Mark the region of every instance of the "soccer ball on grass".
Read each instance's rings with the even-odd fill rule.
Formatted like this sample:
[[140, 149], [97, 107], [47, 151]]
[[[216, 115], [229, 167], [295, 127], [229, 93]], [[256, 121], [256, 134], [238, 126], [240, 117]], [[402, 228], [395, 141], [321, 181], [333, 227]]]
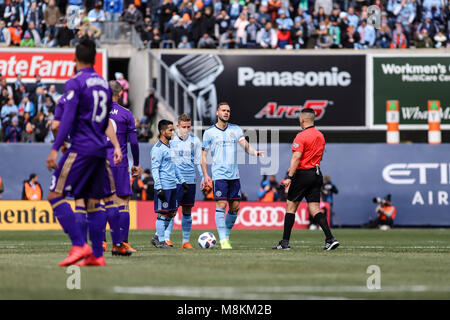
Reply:
[[204, 249], [210, 249], [215, 247], [216, 243], [216, 239], [213, 233], [209, 232], [205, 232], [199, 236], [198, 241], [199, 246]]

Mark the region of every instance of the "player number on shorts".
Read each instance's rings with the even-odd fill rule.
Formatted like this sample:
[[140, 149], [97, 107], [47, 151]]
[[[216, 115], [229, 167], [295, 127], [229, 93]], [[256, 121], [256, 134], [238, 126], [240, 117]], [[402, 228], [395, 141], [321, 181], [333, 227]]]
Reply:
[[[106, 107], [107, 97], [106, 92], [101, 90], [95, 90], [93, 91], [94, 101], [94, 108], [92, 117], [92, 121], [98, 122], [102, 122], [106, 115], [107, 111], [107, 105]], [[97, 116], [97, 110], [100, 105], [101, 110], [101, 114]]]

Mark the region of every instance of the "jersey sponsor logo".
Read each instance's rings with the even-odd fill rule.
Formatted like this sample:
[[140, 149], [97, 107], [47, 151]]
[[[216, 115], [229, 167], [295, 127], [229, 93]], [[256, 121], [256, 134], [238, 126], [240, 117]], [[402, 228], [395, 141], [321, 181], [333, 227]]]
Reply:
[[254, 117], [257, 119], [267, 118], [268, 119], [297, 119], [300, 115], [301, 110], [305, 108], [310, 108], [314, 110], [316, 116], [316, 120], [322, 119], [325, 113], [327, 106], [333, 104], [333, 102], [328, 100], [306, 100], [303, 106], [299, 105], [278, 105], [277, 102], [268, 102]]
[[297, 143], [293, 143], [293, 147], [296, 148], [300, 147], [299, 146], [299, 144]]
[[67, 93], [66, 98], [67, 101], [71, 100], [74, 96], [74, 92], [75, 91], [71, 90]]

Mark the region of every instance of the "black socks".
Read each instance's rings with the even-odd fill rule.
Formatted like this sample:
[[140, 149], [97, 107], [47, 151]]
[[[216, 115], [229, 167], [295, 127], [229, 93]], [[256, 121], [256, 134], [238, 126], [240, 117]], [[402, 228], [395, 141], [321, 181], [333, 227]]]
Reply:
[[283, 241], [284, 240], [285, 240], [289, 241], [291, 233], [291, 231], [295, 221], [295, 214], [293, 213], [286, 213], [284, 223]]
[[334, 237], [333, 236], [329, 227], [326, 215], [322, 212], [320, 212], [316, 214], [313, 219], [314, 223], [319, 225], [322, 229], [326, 237], [326, 240], [329, 240]]

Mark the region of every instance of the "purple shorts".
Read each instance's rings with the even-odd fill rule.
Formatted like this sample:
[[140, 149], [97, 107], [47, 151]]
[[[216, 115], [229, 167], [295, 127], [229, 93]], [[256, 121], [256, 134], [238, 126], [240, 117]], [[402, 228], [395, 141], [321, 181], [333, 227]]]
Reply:
[[52, 176], [51, 181], [50, 191], [60, 193], [64, 195], [70, 195], [77, 199], [83, 198], [94, 199], [102, 199], [106, 196], [104, 188], [105, 175], [107, 174], [106, 163], [106, 159], [104, 158], [88, 155], [84, 155], [73, 152], [69, 150], [64, 153], [58, 164], [58, 169], [55, 170]]
[[107, 159], [106, 162], [105, 169], [104, 188], [104, 193], [106, 197], [108, 197], [112, 195], [116, 192], [116, 185], [117, 187], [116, 181], [114, 177], [113, 171], [109, 161]]
[[132, 194], [129, 169], [128, 167], [120, 167], [112, 166], [110, 167], [115, 185], [116, 195], [122, 197], [129, 196]]

